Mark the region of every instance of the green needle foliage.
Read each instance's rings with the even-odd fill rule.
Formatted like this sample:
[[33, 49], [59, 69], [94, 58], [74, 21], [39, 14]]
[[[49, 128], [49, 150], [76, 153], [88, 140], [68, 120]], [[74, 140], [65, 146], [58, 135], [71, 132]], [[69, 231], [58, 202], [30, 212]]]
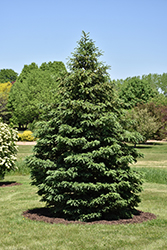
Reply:
[[126, 142], [139, 139], [134, 134], [124, 130], [120, 123], [122, 114], [119, 102], [113, 91], [113, 86], [110, 80], [107, 72], [108, 66], [104, 66], [98, 59], [102, 54], [94, 44], [94, 43], [84, 31], [83, 35], [69, 62], [70, 72], [62, 79], [60, 88], [62, 93], [62, 101], [57, 107], [49, 112], [45, 118], [45, 121], [39, 123], [39, 128], [36, 135], [39, 139], [34, 149], [34, 155], [26, 159], [31, 171], [32, 184], [38, 186], [38, 194], [42, 196], [42, 200], [54, 212], [55, 216], [62, 216], [65, 218], [86, 221], [101, 219], [107, 219], [131, 217], [134, 210], [140, 201], [139, 192], [140, 194], [142, 182], [140, 174], [130, 169], [129, 164], [135, 162], [139, 154], [135, 148], [129, 146]]

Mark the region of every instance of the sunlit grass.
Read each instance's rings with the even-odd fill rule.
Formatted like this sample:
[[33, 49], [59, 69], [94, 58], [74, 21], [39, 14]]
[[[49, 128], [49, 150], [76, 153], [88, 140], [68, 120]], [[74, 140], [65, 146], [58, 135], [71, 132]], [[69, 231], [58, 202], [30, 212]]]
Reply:
[[33, 150], [33, 145], [20, 145], [18, 146], [17, 161], [21, 161], [24, 160], [25, 157], [31, 154], [32, 154]]
[[137, 149], [140, 150], [138, 151], [144, 154], [144, 158], [139, 158], [138, 160], [138, 164], [142, 164], [145, 165], [149, 164], [149, 167], [154, 164], [154, 166], [158, 166], [156, 165], [167, 167], [167, 142], [165, 143], [151, 143], [147, 144], [137, 145]]
[[[81, 225], [71, 224], [67, 225], [57, 224], [50, 224], [42, 222], [34, 221], [25, 218], [21, 215], [25, 210], [45, 206], [44, 203], [39, 202], [40, 197], [36, 194], [37, 188], [30, 185], [31, 180], [29, 175], [20, 174], [26, 169], [26, 166], [20, 165], [20, 170], [12, 175], [6, 175], [4, 181], [14, 181], [22, 183], [22, 185], [10, 187], [0, 188], [0, 250], [17, 249], [43, 250], [43, 249], [73, 250], [77, 249], [106, 250], [110, 249], [139, 250], [147, 250], [167, 249], [167, 185], [166, 181], [167, 171], [166, 165], [167, 157], [167, 144], [159, 144], [155, 145], [142, 145], [138, 146], [138, 150], [145, 154], [145, 158], [138, 161], [139, 162], [131, 167], [143, 172], [146, 181], [143, 186], [143, 191], [141, 194], [141, 202], [138, 208], [141, 211], [154, 213], [157, 217], [155, 220], [149, 221], [139, 224], [115, 225], [102, 225], [98, 224], [90, 225]], [[23, 164], [24, 157], [32, 153], [33, 146], [24, 146], [19, 146], [18, 159], [18, 163]]]
[[165, 184], [167, 185], [167, 169], [159, 168], [151, 168], [141, 167], [143, 168], [137, 167], [133, 167], [131, 168], [137, 171], [142, 173], [143, 175], [143, 179], [144, 177], [145, 182], [150, 182], [154, 183]]
[[151, 144], [138, 145], [137, 150], [138, 148], [138, 151], [144, 154], [144, 158], [139, 158], [136, 164], [131, 165], [132, 168], [143, 173], [144, 178], [146, 182], [150, 182], [162, 184], [167, 184], [167, 143], [149, 143]]
[[137, 250], [142, 249], [166, 249], [167, 239], [167, 185], [151, 183], [144, 183], [144, 190], [141, 195], [142, 201], [139, 207], [140, 210], [153, 213], [157, 215], [157, 219], [139, 224], [115, 225], [102, 225], [98, 224], [90, 225], [81, 225], [71, 224], [67, 225], [57, 224], [50, 224], [42, 222], [34, 221], [27, 219], [22, 216], [23, 211], [37, 207], [41, 207], [46, 204], [39, 202], [39, 198], [36, 193], [37, 189], [29, 184], [29, 176], [7, 176], [4, 181], [15, 181], [23, 184], [20, 186], [6, 187], [0, 189], [0, 216], [1, 220], [0, 227], [0, 249], [32, 249], [36, 250], [45, 249], [62, 249], [66, 250], [85, 249], [107, 249], [133, 249]]
[[24, 161], [26, 156], [31, 155], [33, 152], [33, 146], [31, 145], [19, 145], [18, 148], [17, 158], [16, 165], [17, 169], [15, 171], [11, 171], [5, 175], [26, 175], [30, 173], [30, 170], [26, 165]]

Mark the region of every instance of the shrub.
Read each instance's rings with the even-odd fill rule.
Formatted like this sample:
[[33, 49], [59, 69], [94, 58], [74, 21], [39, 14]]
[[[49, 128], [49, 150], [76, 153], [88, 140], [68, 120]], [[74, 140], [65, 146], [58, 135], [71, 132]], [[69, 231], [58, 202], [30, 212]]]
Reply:
[[27, 130], [22, 133], [18, 133], [18, 140], [21, 141], [34, 141], [35, 140], [35, 136], [34, 138], [32, 131], [29, 131]]
[[8, 82], [4, 83], [0, 83], [0, 93], [3, 93], [5, 95], [6, 92], [8, 95], [12, 86], [12, 83]]
[[16, 168], [15, 164], [17, 152], [17, 147], [15, 142], [17, 141], [17, 131], [8, 126], [7, 124], [0, 122], [0, 178], [4, 178], [4, 176], [7, 171], [15, 170]]

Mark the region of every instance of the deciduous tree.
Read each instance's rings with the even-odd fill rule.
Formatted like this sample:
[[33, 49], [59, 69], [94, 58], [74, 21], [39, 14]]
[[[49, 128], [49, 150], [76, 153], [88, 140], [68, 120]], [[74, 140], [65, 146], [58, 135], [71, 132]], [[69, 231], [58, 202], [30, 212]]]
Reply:
[[163, 93], [166, 97], [167, 95], [167, 73], [162, 73], [164, 74], [153, 74], [143, 75], [142, 78], [143, 79], [147, 81], [147, 82], [151, 84], [152, 87], [157, 89], [160, 93]]
[[144, 103], [148, 102], [151, 98], [157, 95], [158, 93], [154, 87], [153, 89], [151, 85], [148, 81], [138, 78], [140, 77], [131, 77], [133, 78], [128, 78], [120, 85], [119, 86], [119, 95], [122, 100], [124, 100], [125, 103], [128, 104], [128, 108], [131, 108], [137, 105], [137, 104]]
[[35, 120], [38, 120], [41, 114], [41, 110], [40, 105], [46, 105], [50, 104], [54, 102], [56, 98], [57, 86], [58, 85], [57, 80], [58, 76], [60, 76], [61, 72], [66, 70], [63, 63], [58, 62], [59, 67], [55, 71], [52, 69], [56, 68], [57, 62], [47, 64], [43, 63], [40, 69], [34, 62], [30, 66], [25, 65], [20, 75], [17, 80], [12, 87], [11, 91], [9, 95], [8, 105], [8, 109], [10, 110], [12, 116], [11, 121], [15, 124], [19, 124], [20, 126], [25, 125], [31, 123]]
[[0, 83], [12, 82], [16, 81], [18, 75], [19, 74], [14, 71], [15, 70], [9, 69], [1, 69], [0, 72]]
[[147, 107], [148, 106], [142, 107], [139, 104], [138, 106], [126, 112], [126, 119], [130, 119], [131, 121], [128, 125], [127, 129], [134, 132], [136, 131], [140, 133], [143, 137], [141, 141], [141, 142], [145, 142], [150, 139], [153, 139], [155, 136], [157, 132], [162, 126], [162, 124], [157, 116], [152, 114], [151, 113]]

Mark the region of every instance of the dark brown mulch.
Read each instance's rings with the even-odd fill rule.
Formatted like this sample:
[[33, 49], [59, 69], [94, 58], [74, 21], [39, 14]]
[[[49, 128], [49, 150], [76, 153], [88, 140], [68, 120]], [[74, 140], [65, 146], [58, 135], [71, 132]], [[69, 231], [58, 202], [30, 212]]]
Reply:
[[9, 187], [19, 185], [23, 185], [21, 183], [13, 182], [2, 182], [4, 181], [0, 182], [0, 187]]
[[66, 224], [107, 224], [109, 225], [114, 224], [120, 224], [137, 223], [141, 223], [145, 221], [156, 219], [156, 215], [152, 214], [153, 213], [144, 212], [137, 210], [137, 215], [134, 215], [133, 218], [129, 219], [109, 220], [111, 221], [105, 220], [101, 220], [90, 222], [71, 221], [66, 220], [62, 218], [56, 218], [50, 215], [49, 209], [45, 208], [35, 208], [37, 209], [28, 210], [23, 213], [23, 216], [32, 220], [41, 221], [52, 224], [54, 223], [59, 224], [57, 223]]

